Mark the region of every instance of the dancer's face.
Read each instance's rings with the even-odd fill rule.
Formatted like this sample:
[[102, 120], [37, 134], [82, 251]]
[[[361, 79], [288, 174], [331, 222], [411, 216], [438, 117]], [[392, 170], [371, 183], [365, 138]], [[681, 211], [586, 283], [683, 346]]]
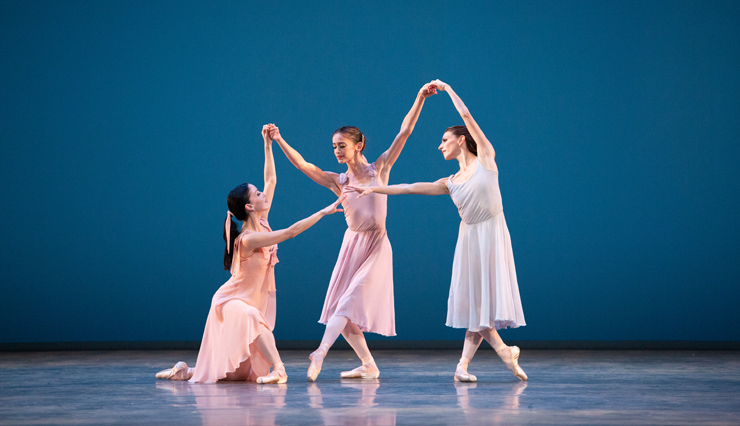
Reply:
[[[246, 205], [252, 207], [251, 211], [258, 212], [264, 211], [270, 208], [270, 204], [265, 195], [265, 194], [258, 190], [254, 185], [250, 184], [249, 189], [250, 204]], [[249, 207], [247, 207], [247, 208], [249, 212]]]
[[332, 138], [332, 143], [334, 151], [334, 154], [340, 164], [346, 163], [348, 160], [352, 160], [360, 151], [362, 144], [356, 144], [351, 139], [347, 138], [341, 133], [335, 133]]
[[442, 153], [445, 160], [451, 160], [457, 158], [460, 154], [461, 150], [460, 143], [462, 136], [457, 136], [452, 133], [448, 131], [444, 133], [441, 143], [438, 148]]

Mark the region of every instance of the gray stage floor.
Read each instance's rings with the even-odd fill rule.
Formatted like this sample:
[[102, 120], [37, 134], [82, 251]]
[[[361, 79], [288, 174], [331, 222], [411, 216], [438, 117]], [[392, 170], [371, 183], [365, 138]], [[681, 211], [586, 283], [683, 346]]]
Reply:
[[339, 372], [357, 366], [357, 359], [349, 351], [331, 351], [317, 382], [308, 384], [305, 377], [308, 351], [281, 351], [290, 378], [286, 385], [260, 385], [245, 382], [202, 385], [155, 380], [155, 371], [170, 367], [179, 359], [194, 365], [196, 353], [189, 351], [48, 352], [28, 353], [0, 353], [0, 425], [85, 424], [269, 425], [273, 424], [340, 425], [558, 424], [619, 425], [654, 424], [674, 425], [695, 424], [740, 424], [740, 352], [606, 351], [522, 351], [521, 363], [531, 380], [522, 383], [509, 373], [491, 349], [481, 349], [469, 369], [480, 380], [473, 384], [454, 383], [452, 376], [459, 351], [376, 351], [374, 355], [381, 370], [380, 380], [351, 381], [339, 379]]

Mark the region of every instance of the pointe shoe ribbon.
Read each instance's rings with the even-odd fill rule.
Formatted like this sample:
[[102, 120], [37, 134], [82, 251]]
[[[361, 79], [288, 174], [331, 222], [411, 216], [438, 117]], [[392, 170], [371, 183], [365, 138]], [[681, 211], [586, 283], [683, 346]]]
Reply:
[[170, 369], [164, 370], [157, 373], [155, 377], [158, 379], [179, 380], [183, 381], [188, 380], [192, 377], [193, 373], [193, 369], [189, 368], [185, 362], [178, 362], [175, 366]]
[[496, 351], [499, 356], [503, 361], [509, 370], [518, 378], [523, 381], [527, 381], [528, 377], [518, 363], [518, 359], [520, 354], [520, 349], [516, 346], [506, 346]]

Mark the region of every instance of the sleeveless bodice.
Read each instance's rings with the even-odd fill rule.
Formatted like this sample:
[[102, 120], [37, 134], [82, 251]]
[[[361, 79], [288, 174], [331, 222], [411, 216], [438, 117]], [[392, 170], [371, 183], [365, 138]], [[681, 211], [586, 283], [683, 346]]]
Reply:
[[[387, 195], [374, 193], [368, 195], [358, 199], [358, 194], [354, 193], [349, 193], [342, 204], [347, 224], [349, 229], [356, 232], [361, 232], [385, 229], [385, 224], [387, 212]], [[376, 167], [373, 162], [370, 166], [371, 181], [367, 184], [359, 183], [352, 173], [344, 173], [340, 174], [340, 184], [342, 187], [346, 184], [360, 187], [384, 185], [378, 180]]]
[[[276, 291], [274, 273], [274, 267], [278, 260], [276, 253], [277, 245], [258, 248], [249, 254], [244, 252], [241, 242], [242, 238], [251, 231], [243, 230], [235, 240], [233, 259], [231, 270], [232, 277], [223, 285], [219, 289], [213, 297], [212, 303], [216, 309], [218, 320], [223, 320], [221, 309], [226, 302], [237, 298], [256, 308], [265, 315], [268, 310], [270, 299], [270, 293]], [[260, 224], [265, 232], [272, 232], [266, 220], [262, 219]]]
[[448, 187], [451, 198], [457, 207], [461, 218], [467, 224], [474, 224], [488, 220], [494, 217], [503, 211], [502, 201], [498, 179], [498, 173], [489, 170], [484, 167], [480, 161], [476, 157], [476, 169], [473, 174], [466, 182], [458, 184], [453, 183], [452, 176], [448, 179]]

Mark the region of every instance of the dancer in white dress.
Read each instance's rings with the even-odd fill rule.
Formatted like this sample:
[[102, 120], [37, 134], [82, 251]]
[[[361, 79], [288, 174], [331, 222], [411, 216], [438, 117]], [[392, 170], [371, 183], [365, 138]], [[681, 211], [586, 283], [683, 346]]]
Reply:
[[450, 86], [436, 79], [431, 84], [448, 93], [466, 125], [447, 128], [439, 148], [446, 160], [458, 159], [460, 170], [454, 175], [434, 182], [370, 187], [345, 186], [346, 190], [357, 192], [362, 196], [372, 193], [440, 195], [449, 194], [457, 207], [462, 220], [455, 250], [451, 283], [448, 302], [447, 326], [467, 329], [462, 356], [455, 372], [455, 380], [472, 382], [478, 380], [466, 370], [483, 338], [487, 340], [515, 376], [525, 381], [528, 377], [518, 364], [520, 350], [517, 346], [506, 346], [496, 331], [503, 328], [514, 328], [526, 325], [520, 299], [511, 242], [503, 211], [494, 149], [479, 127], [462, 101]]

